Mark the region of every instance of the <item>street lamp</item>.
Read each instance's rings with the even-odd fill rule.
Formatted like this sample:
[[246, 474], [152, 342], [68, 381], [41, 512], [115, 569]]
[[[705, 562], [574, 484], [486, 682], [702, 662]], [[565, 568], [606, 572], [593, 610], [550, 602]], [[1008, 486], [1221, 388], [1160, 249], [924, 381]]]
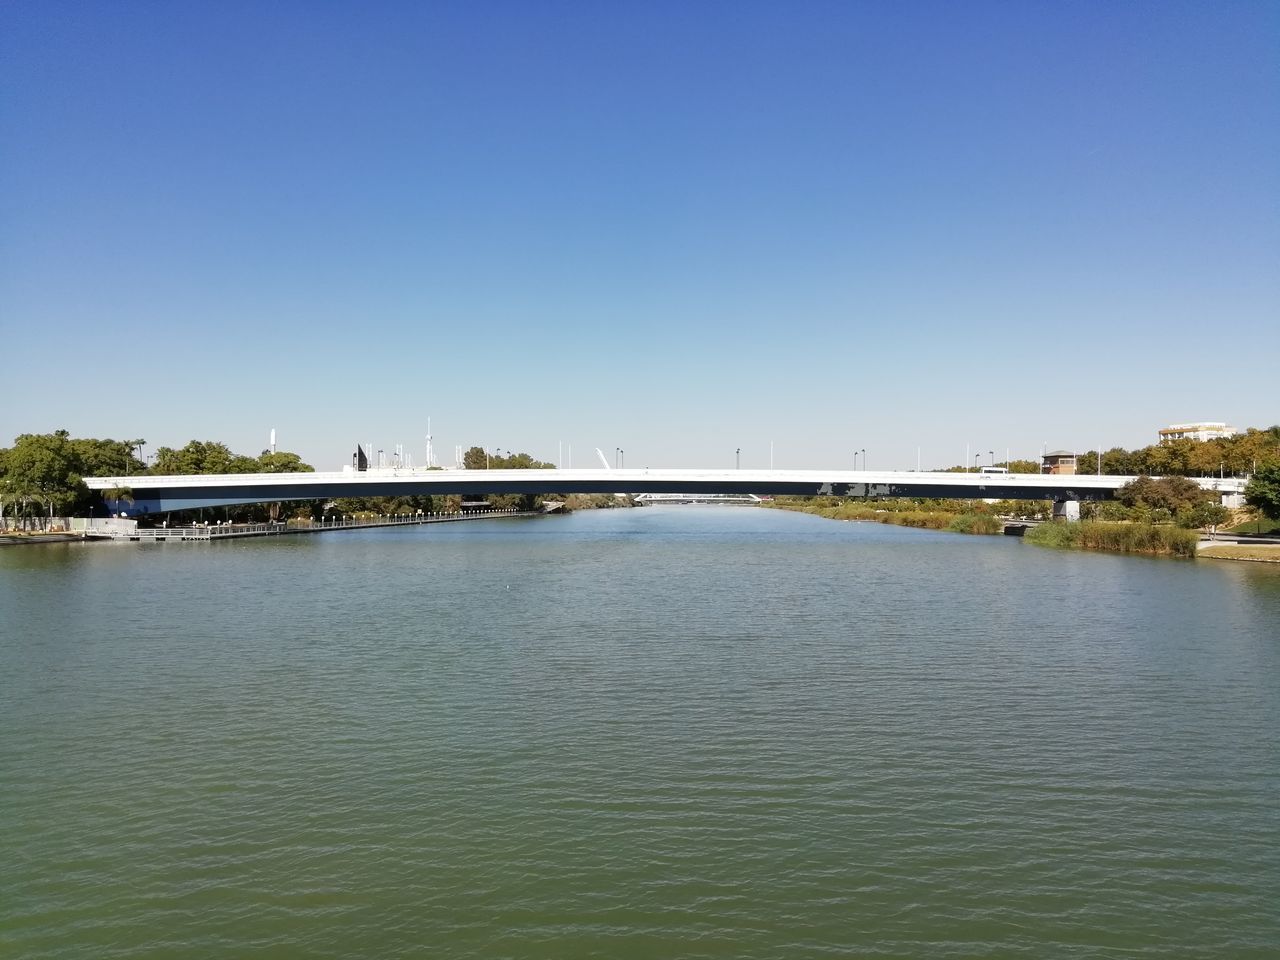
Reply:
[[994, 468], [994, 451], [989, 451], [989, 454], [991, 458], [992, 465]]
[[866, 462], [867, 452], [865, 448], [861, 450], [863, 466], [862, 469], [865, 471], [867, 467]]
[[853, 452], [854, 470], [857, 471], [857, 461], [859, 454], [859, 452], [856, 448]]
[[973, 472], [977, 472], [978, 466], [978, 461], [980, 458], [980, 453], [975, 453], [974, 456]]
[[625, 468], [625, 449], [619, 448], [619, 463], [621, 467]]
[[740, 469], [740, 458], [741, 448], [737, 448], [735, 451], [735, 469]]

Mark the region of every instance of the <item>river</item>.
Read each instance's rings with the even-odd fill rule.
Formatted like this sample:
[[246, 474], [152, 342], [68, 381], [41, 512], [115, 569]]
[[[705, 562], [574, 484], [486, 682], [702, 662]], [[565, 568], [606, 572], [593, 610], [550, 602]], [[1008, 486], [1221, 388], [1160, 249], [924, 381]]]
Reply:
[[213, 544], [81, 544], [0, 549], [0, 956], [32, 958], [219, 956], [621, 958], [728, 957], [1275, 957], [1280, 939], [1280, 577], [1275, 567], [1047, 551], [1012, 538], [959, 536], [750, 508], [662, 507]]

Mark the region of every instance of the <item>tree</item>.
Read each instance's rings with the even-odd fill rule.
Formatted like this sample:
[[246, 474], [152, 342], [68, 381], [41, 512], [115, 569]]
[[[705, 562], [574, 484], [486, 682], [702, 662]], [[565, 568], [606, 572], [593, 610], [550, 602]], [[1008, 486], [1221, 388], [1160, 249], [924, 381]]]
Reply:
[[1205, 501], [1190, 507], [1185, 507], [1178, 511], [1176, 518], [1178, 525], [1188, 529], [1207, 528], [1215, 527], [1229, 519], [1231, 514], [1230, 510], [1220, 504], [1209, 501]]
[[1175, 476], [1154, 479], [1148, 476], [1140, 476], [1117, 491], [1117, 499], [1130, 508], [1141, 507], [1154, 511], [1167, 511], [1170, 515], [1184, 508], [1191, 508], [1213, 497], [1212, 493], [1204, 490], [1190, 478]]
[[[154, 472], [161, 475], [232, 474], [262, 472], [261, 459], [234, 453], [222, 442], [192, 440], [179, 450], [161, 446], [156, 452]], [[305, 466], [296, 455], [282, 452], [270, 456], [280, 459], [272, 460], [273, 464], [295, 463]], [[268, 472], [298, 472], [294, 470], [276, 469]]]
[[108, 439], [79, 438], [70, 441], [73, 454], [77, 459], [81, 476], [122, 476], [140, 473], [146, 465], [134, 454], [137, 447], [146, 441], [137, 440], [123, 441]]
[[1267, 519], [1280, 520], [1280, 463], [1273, 463], [1259, 468], [1250, 480], [1245, 491], [1246, 503], [1258, 509]]
[[235, 456], [224, 443], [192, 440], [179, 450], [161, 446], [155, 454], [154, 473], [164, 475], [220, 474], [249, 471], [231, 469]]
[[1113, 447], [1102, 454], [1102, 473], [1106, 475], [1131, 475], [1135, 473], [1133, 456], [1127, 451], [1119, 447]]
[[284, 451], [275, 452], [264, 450], [257, 459], [254, 472], [275, 473], [314, 472], [314, 467], [302, 461], [298, 454]]
[[4, 462], [7, 497], [14, 501], [26, 504], [32, 501], [39, 503], [49, 515], [70, 512], [70, 508], [85, 498], [87, 492], [79, 473], [79, 464], [66, 429], [42, 435], [25, 434], [16, 438], [14, 445], [6, 454]]

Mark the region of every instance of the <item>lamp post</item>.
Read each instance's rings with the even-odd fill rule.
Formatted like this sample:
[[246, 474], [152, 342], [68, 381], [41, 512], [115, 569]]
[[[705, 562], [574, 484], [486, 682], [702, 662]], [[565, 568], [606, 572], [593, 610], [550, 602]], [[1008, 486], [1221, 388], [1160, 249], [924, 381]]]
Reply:
[[862, 468], [865, 472], [867, 468], [866, 460], [867, 456], [867, 452], [865, 448], [861, 448], [862, 461], [863, 465]]
[[625, 468], [625, 449], [619, 448], [619, 463], [621, 467]]
[[991, 458], [991, 464], [994, 468], [994, 451], [989, 451], [989, 454]]
[[978, 466], [978, 461], [980, 458], [980, 453], [975, 453], [974, 455], [973, 472], [977, 472]]
[[853, 452], [854, 470], [857, 471], [857, 462], [859, 453], [856, 448]]
[[735, 450], [735, 469], [740, 469], [740, 457], [741, 449], [740, 447]]

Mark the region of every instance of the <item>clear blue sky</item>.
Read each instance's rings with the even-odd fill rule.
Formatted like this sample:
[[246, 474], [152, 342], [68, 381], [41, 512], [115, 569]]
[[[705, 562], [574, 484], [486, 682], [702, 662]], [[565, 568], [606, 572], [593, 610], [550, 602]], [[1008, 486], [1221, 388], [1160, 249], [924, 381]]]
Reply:
[[866, 448], [873, 467], [956, 464], [966, 450], [1145, 445], [1165, 423], [1210, 418], [1261, 427], [1280, 418], [1280, 4], [1162, 3], [10, 3], [0, 6], [0, 446], [22, 431], [148, 439], [149, 449], [200, 437], [257, 454], [270, 431], [322, 469], [342, 464], [357, 440], [405, 444], [420, 462], [429, 415], [441, 457], [472, 443], [554, 458], [563, 439], [583, 466], [592, 447], [627, 449], [627, 466], [690, 465], [765, 465], [771, 438], [778, 466], [851, 465], [850, 450]]

